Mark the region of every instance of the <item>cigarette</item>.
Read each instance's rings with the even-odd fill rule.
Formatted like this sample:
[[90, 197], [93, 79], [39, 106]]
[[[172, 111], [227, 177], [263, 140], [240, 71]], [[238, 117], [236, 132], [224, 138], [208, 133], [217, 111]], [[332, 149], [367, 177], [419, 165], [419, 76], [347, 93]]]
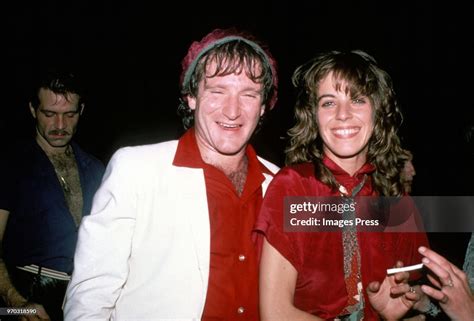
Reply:
[[405, 267], [387, 269], [387, 274], [393, 274], [401, 272], [416, 270], [420, 269], [423, 267], [423, 263], [418, 264], [409, 266], [403, 266]]

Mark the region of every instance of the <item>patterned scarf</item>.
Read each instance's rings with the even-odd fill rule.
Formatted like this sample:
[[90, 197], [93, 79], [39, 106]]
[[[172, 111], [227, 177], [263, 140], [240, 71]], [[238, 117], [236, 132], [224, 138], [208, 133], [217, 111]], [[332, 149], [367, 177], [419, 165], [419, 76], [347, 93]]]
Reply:
[[[349, 321], [363, 320], [364, 316], [363, 310], [364, 306], [364, 297], [362, 291], [361, 270], [360, 265], [361, 259], [360, 254], [360, 250], [357, 238], [357, 230], [355, 224], [351, 225], [345, 225], [342, 229], [342, 235], [344, 259], [344, 275], [346, 287], [348, 295], [348, 301], [346, 306], [339, 317], [339, 320]], [[344, 203], [351, 204], [354, 202], [354, 198], [364, 186], [367, 176], [365, 175], [363, 179], [353, 190], [350, 195], [341, 184], [339, 188]], [[343, 212], [343, 219], [354, 222], [356, 217], [355, 211], [350, 210], [351, 206], [347, 206], [347, 210]]]

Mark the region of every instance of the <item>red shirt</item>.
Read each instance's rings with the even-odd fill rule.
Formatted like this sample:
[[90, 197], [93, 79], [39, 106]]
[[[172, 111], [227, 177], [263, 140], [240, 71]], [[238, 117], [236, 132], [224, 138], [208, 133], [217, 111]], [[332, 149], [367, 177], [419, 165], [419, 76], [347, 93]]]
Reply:
[[[269, 243], [294, 266], [298, 273], [294, 298], [294, 304], [298, 309], [308, 312], [324, 319], [333, 319], [340, 314], [348, 301], [348, 297], [344, 277], [344, 266], [342, 235], [341, 231], [329, 232], [285, 232], [283, 227], [284, 221], [283, 204], [285, 196], [340, 196], [339, 191], [333, 191], [314, 176], [314, 166], [310, 163], [297, 165], [283, 168], [274, 178], [268, 188], [256, 226], [257, 230], [263, 232]], [[365, 291], [368, 284], [373, 281], [378, 281], [382, 282], [386, 275], [386, 269], [394, 267], [397, 260], [403, 261], [405, 265], [421, 263], [421, 257], [416, 250], [419, 246], [428, 244], [425, 233], [405, 233], [357, 232], [361, 258], [361, 272], [365, 305], [364, 312], [365, 316], [364, 320], [378, 320], [378, 316], [371, 308]], [[324, 163], [333, 173], [337, 181], [345, 187], [349, 194], [362, 180], [365, 174], [371, 174], [375, 168], [369, 164], [364, 165], [355, 175], [351, 176], [328, 158], [324, 158]], [[377, 196], [376, 192], [372, 187], [371, 175], [368, 175], [365, 183], [358, 196]]]
[[174, 165], [198, 168], [203, 168], [204, 172], [210, 219], [211, 242], [210, 269], [208, 289], [202, 320], [208, 321], [221, 320], [259, 320], [258, 293], [258, 261], [256, 244], [252, 240], [252, 230], [262, 202], [262, 192], [261, 185], [265, 178], [262, 173], [272, 174], [265, 166], [258, 161], [255, 151], [251, 146], [247, 146], [246, 153], [248, 160], [248, 172], [242, 196], [238, 195], [233, 185], [226, 175], [219, 169], [203, 162], [196, 141], [194, 129], [190, 129], [180, 139], [174, 161]]

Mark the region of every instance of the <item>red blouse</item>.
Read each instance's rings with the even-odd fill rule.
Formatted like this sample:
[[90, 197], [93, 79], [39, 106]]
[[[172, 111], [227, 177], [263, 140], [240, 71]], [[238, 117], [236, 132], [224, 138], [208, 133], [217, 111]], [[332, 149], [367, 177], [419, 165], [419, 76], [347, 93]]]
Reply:
[[[340, 196], [339, 191], [334, 191], [314, 177], [314, 168], [311, 162], [284, 168], [275, 176], [266, 193], [256, 225], [256, 229], [264, 234], [269, 243], [274, 247], [294, 266], [298, 273], [294, 298], [294, 305], [301, 310], [308, 312], [324, 319], [333, 319], [341, 313], [347, 302], [348, 298], [344, 277], [342, 231], [326, 232], [285, 232], [283, 226], [284, 222], [283, 204], [285, 196]], [[421, 263], [421, 257], [416, 250], [419, 246], [428, 244], [425, 233], [394, 233], [372, 232], [357, 232], [361, 258], [361, 271], [365, 306], [364, 310], [365, 320], [378, 320], [378, 316], [371, 308], [365, 291], [367, 284], [373, 281], [383, 281], [386, 275], [386, 269], [394, 266], [397, 260], [403, 261], [405, 265]], [[371, 164], [366, 164], [356, 173], [352, 177], [327, 157], [323, 162], [332, 172], [339, 183], [343, 185], [350, 195], [353, 188], [361, 182], [365, 174], [370, 174], [376, 169]], [[369, 175], [358, 196], [377, 196], [376, 191], [372, 188], [371, 176]]]
[[237, 194], [233, 185], [227, 176], [219, 169], [204, 162], [201, 157], [195, 139], [194, 129], [190, 129], [180, 140], [175, 158], [174, 165], [181, 166], [203, 168], [205, 179], [210, 219], [211, 242], [210, 269], [208, 289], [202, 320], [206, 321], [229, 320], [245, 320], [254, 321], [259, 320], [258, 293], [258, 261], [256, 244], [252, 240], [252, 230], [262, 202], [262, 192], [261, 185], [265, 178], [262, 173], [267, 173], [273, 175], [263, 164], [258, 161], [255, 151], [251, 146], [247, 146], [248, 170], [247, 178], [241, 197]]

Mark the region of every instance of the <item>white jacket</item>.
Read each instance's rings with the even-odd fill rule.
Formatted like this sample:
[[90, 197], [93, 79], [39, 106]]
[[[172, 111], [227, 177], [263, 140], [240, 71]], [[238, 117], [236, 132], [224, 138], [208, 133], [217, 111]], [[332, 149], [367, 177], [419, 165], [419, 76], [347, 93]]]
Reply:
[[[204, 306], [208, 283], [210, 255], [210, 236], [209, 217], [204, 177], [202, 169], [172, 166], [179, 141], [171, 141], [158, 144], [123, 148], [117, 151], [109, 162], [102, 184], [95, 196], [91, 215], [84, 217], [80, 227], [75, 257], [75, 269], [66, 294], [65, 311], [65, 320], [200, 320]], [[279, 168], [265, 160], [259, 159], [270, 171], [276, 172]], [[264, 193], [272, 177], [264, 173], [265, 179], [262, 187]]]

